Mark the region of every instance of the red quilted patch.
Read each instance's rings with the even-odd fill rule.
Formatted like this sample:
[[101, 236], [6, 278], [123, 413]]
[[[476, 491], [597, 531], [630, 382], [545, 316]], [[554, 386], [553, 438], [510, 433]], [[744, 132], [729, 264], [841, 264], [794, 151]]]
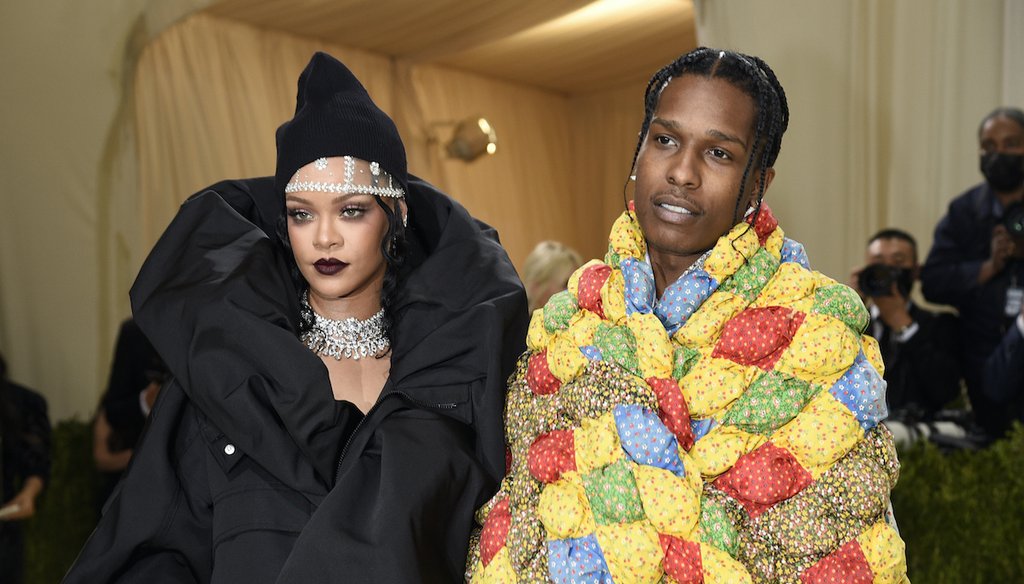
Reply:
[[547, 350], [531, 355], [528, 362], [527, 379], [528, 386], [535, 395], [546, 395], [556, 393], [560, 387], [561, 383], [550, 371], [547, 361]]
[[767, 442], [753, 451], [740, 457], [731, 469], [714, 481], [715, 486], [736, 499], [754, 519], [772, 506], [795, 495], [808, 486], [813, 480], [811, 474], [803, 468], [788, 450]]
[[657, 396], [659, 408], [658, 416], [664, 424], [676, 437], [679, 444], [684, 450], [689, 451], [694, 442], [694, 435], [691, 425], [691, 418], [685, 400], [677, 382], [672, 379], [656, 378], [652, 377], [645, 380]]
[[528, 467], [531, 475], [541, 482], [550, 483], [557, 481], [564, 472], [576, 470], [574, 450], [574, 433], [570, 430], [555, 430], [538, 437], [530, 447], [528, 454]]
[[765, 370], [771, 370], [789, 345], [805, 317], [805, 313], [780, 306], [772, 306], [744, 310], [726, 323], [720, 339], [713, 352], [713, 357], [725, 358], [744, 365], [754, 365]]
[[[770, 235], [778, 226], [778, 222], [767, 204], [762, 203], [761, 207], [757, 215], [757, 218], [753, 225], [754, 230], [758, 237], [759, 243], [763, 246]], [[749, 224], [753, 218], [753, 216], [746, 218]]]
[[596, 314], [603, 319], [605, 318], [600, 291], [603, 286], [608, 279], [611, 273], [611, 268], [603, 264], [600, 264], [591, 266], [584, 270], [579, 279], [577, 297], [579, 306]]
[[803, 584], [872, 584], [874, 575], [857, 541], [852, 540], [842, 547], [820, 560], [801, 574], [800, 579]]
[[664, 553], [663, 568], [665, 573], [681, 584], [700, 584], [704, 583], [700, 547], [698, 543], [684, 540], [675, 536], [670, 536], [663, 534], [659, 534], [659, 540]]
[[480, 545], [481, 562], [486, 567], [501, 548], [505, 546], [511, 522], [509, 507], [509, 500], [507, 496], [497, 503], [488, 514], [481, 532]]

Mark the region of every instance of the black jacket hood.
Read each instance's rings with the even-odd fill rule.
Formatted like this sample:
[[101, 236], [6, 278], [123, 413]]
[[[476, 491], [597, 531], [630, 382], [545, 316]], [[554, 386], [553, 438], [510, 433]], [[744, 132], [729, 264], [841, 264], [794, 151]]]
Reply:
[[[325, 366], [297, 339], [298, 299], [275, 231], [284, 206], [273, 191], [273, 177], [221, 182], [189, 198], [146, 260], [131, 291], [134, 316], [192, 402], [236, 445], [283, 481], [318, 496], [329, 490], [337, 473], [339, 452], [363, 416], [351, 405], [334, 400]], [[527, 321], [525, 292], [493, 229], [473, 219], [463, 207], [422, 180], [411, 178], [409, 198], [409, 252], [403, 270], [403, 283], [393, 305], [395, 321], [391, 374], [380, 399], [398, 393], [405, 402], [438, 409], [477, 430], [477, 448], [487, 470], [497, 481], [504, 472], [503, 410], [505, 381], [523, 347]], [[470, 395], [450, 388], [474, 386]]]

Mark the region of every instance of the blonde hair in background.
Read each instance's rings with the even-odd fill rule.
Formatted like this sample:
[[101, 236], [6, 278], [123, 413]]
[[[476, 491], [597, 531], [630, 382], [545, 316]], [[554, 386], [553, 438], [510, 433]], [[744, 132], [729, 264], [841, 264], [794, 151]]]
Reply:
[[539, 242], [528, 256], [524, 265], [522, 279], [527, 292], [530, 311], [542, 307], [553, 294], [565, 289], [569, 277], [582, 263], [580, 254], [573, 249], [562, 243], [550, 240]]

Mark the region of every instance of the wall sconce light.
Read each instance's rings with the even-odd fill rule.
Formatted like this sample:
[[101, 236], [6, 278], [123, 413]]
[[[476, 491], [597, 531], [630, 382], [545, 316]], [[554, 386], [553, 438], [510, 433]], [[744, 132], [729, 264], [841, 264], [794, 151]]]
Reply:
[[432, 125], [455, 125], [451, 139], [445, 145], [446, 152], [449, 157], [471, 162], [484, 155], [493, 155], [497, 150], [497, 138], [493, 127], [485, 118], [478, 116], [471, 116], [457, 122], [440, 122]]

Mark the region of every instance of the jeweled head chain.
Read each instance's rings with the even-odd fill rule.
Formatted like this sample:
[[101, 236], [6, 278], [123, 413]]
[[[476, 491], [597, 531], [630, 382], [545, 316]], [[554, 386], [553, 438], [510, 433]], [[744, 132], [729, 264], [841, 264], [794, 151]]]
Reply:
[[311, 192], [322, 192], [344, 194], [369, 194], [383, 197], [404, 198], [405, 192], [389, 173], [383, 170], [377, 162], [369, 161], [369, 184], [358, 184], [354, 181], [357, 174], [365, 174], [365, 170], [356, 168], [357, 159], [351, 156], [342, 156], [344, 166], [343, 179], [340, 183], [334, 177], [334, 173], [330, 167], [330, 159], [321, 157], [315, 160], [312, 165], [316, 172], [311, 171], [308, 165], [298, 170], [285, 187], [284, 193]]
[[367, 319], [348, 318], [337, 320], [324, 317], [312, 310], [308, 300], [308, 291], [304, 291], [301, 300], [301, 308], [304, 320], [313, 322], [311, 329], [301, 335], [302, 342], [315, 353], [322, 356], [329, 356], [339, 360], [343, 358], [357, 360], [366, 357], [373, 357], [388, 351], [390, 344], [385, 329], [383, 308]]

